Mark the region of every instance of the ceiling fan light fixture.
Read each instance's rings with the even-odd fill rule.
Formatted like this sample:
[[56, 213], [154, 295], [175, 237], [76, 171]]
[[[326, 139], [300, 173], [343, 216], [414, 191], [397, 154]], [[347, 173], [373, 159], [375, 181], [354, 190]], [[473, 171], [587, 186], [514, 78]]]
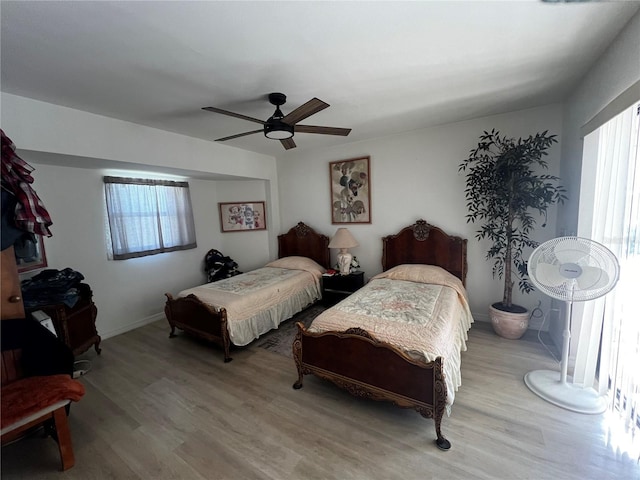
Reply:
[[279, 119], [271, 117], [264, 125], [264, 136], [270, 139], [280, 140], [284, 140], [293, 137], [294, 133], [294, 127], [283, 122]]
[[307, 125], [300, 125], [299, 122], [327, 108], [329, 104], [317, 98], [312, 99], [285, 115], [280, 108], [286, 101], [286, 95], [279, 93], [269, 93], [268, 98], [270, 103], [276, 107], [272, 116], [267, 121], [214, 107], [202, 107], [202, 109], [210, 112], [222, 114], [260, 124], [263, 128], [215, 139], [218, 141], [226, 141], [258, 133], [262, 131], [267, 139], [280, 140], [283, 147], [287, 150], [297, 147], [292, 138], [295, 132], [309, 134], [348, 136], [352, 129], [344, 128]]

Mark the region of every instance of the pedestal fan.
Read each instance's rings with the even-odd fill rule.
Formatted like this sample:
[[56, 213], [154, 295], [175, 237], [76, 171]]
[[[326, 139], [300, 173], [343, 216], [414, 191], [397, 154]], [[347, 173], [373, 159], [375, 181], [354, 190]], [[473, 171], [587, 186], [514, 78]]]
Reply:
[[614, 254], [603, 245], [592, 240], [580, 237], [568, 236], [550, 240], [538, 246], [532, 253], [527, 266], [529, 276], [532, 282], [540, 291], [553, 298], [567, 302], [563, 339], [563, 343], [560, 373], [548, 370], [538, 370], [527, 373], [524, 380], [529, 389], [548, 402], [575, 412], [589, 414], [600, 414], [606, 409], [606, 400], [592, 388], [573, 384], [567, 374], [571, 321], [573, 302], [593, 300], [605, 295], [613, 289], [619, 277], [619, 264]]

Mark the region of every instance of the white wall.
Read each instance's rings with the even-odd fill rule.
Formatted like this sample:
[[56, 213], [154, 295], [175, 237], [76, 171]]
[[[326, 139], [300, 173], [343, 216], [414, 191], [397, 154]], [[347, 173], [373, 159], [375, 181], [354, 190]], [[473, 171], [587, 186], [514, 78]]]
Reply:
[[[361, 245], [349, 251], [358, 257], [367, 278], [381, 271], [382, 237], [396, 233], [402, 228], [422, 218], [452, 234], [468, 239], [468, 270], [467, 285], [472, 310], [477, 320], [487, 320], [487, 305], [502, 300], [502, 281], [492, 279], [491, 264], [484, 259], [489, 242], [478, 242], [475, 238], [476, 225], [466, 223], [465, 176], [457, 171], [459, 164], [477, 144], [478, 138], [485, 130], [498, 129], [503, 134], [516, 137], [525, 136], [546, 130], [561, 135], [562, 113], [561, 105], [556, 104], [537, 108], [436, 127], [405, 134], [356, 143], [344, 147], [291, 154], [284, 154], [277, 159], [282, 225], [288, 225], [301, 220], [323, 233], [332, 237], [338, 225], [331, 225], [329, 174], [329, 162], [368, 155], [371, 159], [372, 224], [347, 226]], [[529, 308], [535, 307], [540, 297], [548, 308], [549, 302], [538, 295], [522, 296], [514, 292], [514, 301]], [[551, 174], [559, 174], [560, 144], [552, 146], [548, 160]], [[552, 237], [555, 223], [555, 209], [551, 210], [548, 224], [552, 227], [538, 230], [534, 238], [543, 241]], [[332, 263], [337, 252], [332, 251]]]
[[[277, 250], [274, 255], [270, 255], [268, 239], [268, 232], [273, 230], [271, 226], [271, 204], [265, 204], [267, 220], [267, 230], [236, 232], [226, 232], [221, 234], [219, 250], [232, 258], [238, 263], [240, 271], [247, 271], [264, 266], [267, 259], [274, 259], [277, 255]], [[224, 202], [263, 201], [267, 198], [266, 183], [262, 181], [227, 181], [218, 183], [216, 187], [219, 198], [224, 198]], [[217, 212], [215, 216], [217, 229], [219, 226]], [[282, 228], [288, 229], [287, 223]]]
[[34, 167], [34, 188], [52, 216], [52, 237], [43, 239], [49, 268], [61, 269], [69, 267], [82, 273], [94, 292], [94, 299], [99, 311], [97, 322], [99, 334], [106, 338], [162, 318], [166, 291], [174, 295], [186, 288], [205, 283], [204, 256], [209, 249], [216, 248], [237, 261], [241, 270], [249, 270], [263, 265], [271, 259], [267, 231], [232, 233], [221, 233], [217, 201], [265, 200], [264, 181], [220, 181], [188, 179], [196, 229], [197, 248], [123, 261], [114, 261], [107, 258], [106, 220], [103, 175], [115, 173], [111, 170], [78, 168], [41, 164], [31, 160], [28, 152], [20, 156]]
[[9, 94], [1, 93], [2, 128], [20, 150], [30, 150], [84, 158], [88, 164], [93, 159], [127, 162], [138, 165], [147, 165], [182, 169], [197, 172], [208, 172], [257, 179], [275, 179], [275, 160], [271, 157], [230, 147], [220, 144], [160, 130]]
[[35, 167], [34, 187], [50, 213], [53, 221], [51, 229], [53, 236], [44, 240], [44, 244], [49, 268], [61, 269], [69, 267], [82, 273], [94, 292], [94, 301], [98, 309], [97, 325], [99, 333], [105, 338], [115, 335], [160, 318], [164, 303], [164, 292], [175, 294], [182, 289], [203, 283], [207, 280], [203, 270], [203, 259], [207, 250], [220, 244], [220, 235], [217, 218], [210, 222], [211, 205], [216, 203], [216, 181], [189, 179], [190, 189], [195, 219], [198, 248], [123, 261], [108, 260], [104, 226], [105, 222], [104, 191], [102, 177], [105, 172], [98, 169], [74, 168], [33, 163], [27, 154], [21, 157]]
[[[19, 155], [34, 167], [34, 187], [53, 218], [52, 237], [44, 240], [49, 268], [72, 268], [82, 273], [94, 292], [94, 299], [99, 311], [97, 320], [98, 332], [106, 338], [163, 317], [164, 292], [176, 293], [181, 290], [204, 282], [203, 257], [209, 249], [216, 248], [238, 261], [241, 269], [251, 269], [277, 256], [276, 238], [280, 231], [274, 158], [83, 112], [2, 93], [2, 128], [17, 146]], [[135, 169], [137, 173], [160, 166], [180, 171], [189, 181], [196, 225], [197, 249], [122, 261], [108, 261], [104, 234], [104, 199], [102, 178], [105, 164], [123, 170]], [[221, 234], [218, 213], [218, 201], [263, 200], [267, 202], [269, 231]], [[206, 180], [217, 176], [233, 176], [234, 180]], [[236, 179], [247, 178], [247, 183]]]

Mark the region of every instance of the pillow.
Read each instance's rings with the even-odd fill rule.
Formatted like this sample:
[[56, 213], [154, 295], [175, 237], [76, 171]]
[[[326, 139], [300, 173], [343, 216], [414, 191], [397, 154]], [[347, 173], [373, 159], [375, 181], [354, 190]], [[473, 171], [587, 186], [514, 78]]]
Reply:
[[307, 257], [297, 256], [290, 256], [288, 257], [284, 257], [266, 264], [267, 267], [284, 268], [289, 269], [304, 270], [321, 275], [327, 270], [313, 260]]
[[462, 292], [464, 289], [461, 280], [441, 267], [433, 265], [417, 264], [402, 264], [394, 267], [378, 275], [381, 278], [386, 278], [424, 283], [429, 283], [446, 285], [458, 287]]

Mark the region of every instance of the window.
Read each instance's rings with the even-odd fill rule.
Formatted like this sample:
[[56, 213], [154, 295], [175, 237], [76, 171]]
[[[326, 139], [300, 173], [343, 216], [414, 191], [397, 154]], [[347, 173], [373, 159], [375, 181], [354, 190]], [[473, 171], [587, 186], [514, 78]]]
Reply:
[[195, 229], [188, 183], [162, 180], [136, 179], [104, 176], [108, 220], [114, 260], [121, 260], [179, 250], [196, 248]]
[[638, 287], [640, 283], [640, 157], [640, 102], [636, 102], [586, 137], [580, 198], [579, 234], [602, 243], [615, 253], [620, 264], [620, 278], [614, 290], [604, 298], [588, 302], [584, 305], [573, 382], [592, 384], [597, 370], [599, 381], [600, 394], [608, 393], [611, 411], [619, 413], [630, 432], [636, 432], [640, 422], [640, 326], [637, 313]]

